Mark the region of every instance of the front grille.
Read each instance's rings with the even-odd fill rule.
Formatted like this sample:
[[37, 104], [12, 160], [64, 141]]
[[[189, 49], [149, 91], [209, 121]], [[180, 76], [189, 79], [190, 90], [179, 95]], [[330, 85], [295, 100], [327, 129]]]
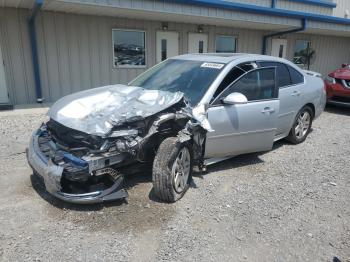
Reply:
[[344, 80], [344, 81], [346, 85], [345, 87], [348, 88], [350, 88], [350, 80]]
[[38, 140], [39, 147], [40, 151], [44, 154], [47, 159], [50, 159], [51, 157], [50, 152], [51, 152], [50, 148], [49, 143], [51, 140], [51, 139], [50, 135], [46, 132], [42, 132], [39, 137]]
[[343, 85], [342, 80], [342, 79], [335, 78], [336, 83], [342, 85]]
[[84, 181], [88, 180], [89, 176], [88, 166], [84, 167], [78, 166], [71, 162], [64, 161], [64, 154], [67, 152], [60, 150], [54, 150], [50, 144], [53, 143], [52, 138], [48, 132], [42, 132], [38, 139], [39, 147], [40, 151], [44, 154], [47, 159], [51, 159], [54, 164], [62, 166], [64, 168], [63, 172], [63, 176], [67, 179], [73, 181]]
[[93, 150], [97, 150], [102, 146], [103, 140], [101, 137], [87, 134], [67, 127], [51, 119], [46, 123], [47, 129], [52, 137], [53, 140], [58, 143], [62, 146], [66, 148], [81, 148], [85, 147]]

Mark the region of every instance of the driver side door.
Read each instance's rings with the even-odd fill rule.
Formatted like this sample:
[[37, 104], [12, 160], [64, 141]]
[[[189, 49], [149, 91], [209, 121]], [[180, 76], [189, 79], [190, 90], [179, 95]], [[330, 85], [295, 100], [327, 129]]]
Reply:
[[[279, 108], [278, 91], [276, 84], [276, 71], [275, 67], [264, 67], [266, 68], [255, 69], [248, 72], [243, 75], [229, 86], [216, 97], [208, 110], [208, 119], [214, 131], [207, 133], [205, 158], [209, 158], [230, 156], [253, 152], [264, 151], [270, 150], [272, 147], [277, 128], [277, 124]], [[224, 104], [223, 99], [233, 92], [237, 92], [242, 94], [247, 97], [247, 102], [236, 104]]]

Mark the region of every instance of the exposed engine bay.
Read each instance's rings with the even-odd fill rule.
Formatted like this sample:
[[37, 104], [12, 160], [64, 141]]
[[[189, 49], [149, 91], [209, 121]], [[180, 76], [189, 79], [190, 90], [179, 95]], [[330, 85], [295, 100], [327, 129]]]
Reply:
[[[201, 169], [203, 165], [204, 149], [206, 134], [210, 127], [205, 115], [205, 106], [200, 106], [193, 109], [186, 100], [182, 93], [153, 90], [145, 90], [141, 88], [119, 85], [114, 85], [80, 92], [63, 98], [54, 104], [48, 112], [50, 119], [39, 128], [33, 136], [34, 138], [28, 150], [28, 159], [35, 172], [44, 178], [46, 189], [51, 193], [58, 197], [71, 202], [84, 203], [99, 202], [128, 197], [127, 193], [123, 187], [123, 178], [128, 172], [128, 167], [135, 167], [144, 163], [152, 163], [159, 146], [163, 140], [169, 137], [177, 137], [179, 143], [191, 143], [193, 163]], [[47, 160], [47, 167], [43, 167], [44, 171], [39, 172], [35, 158], [35, 150]]]

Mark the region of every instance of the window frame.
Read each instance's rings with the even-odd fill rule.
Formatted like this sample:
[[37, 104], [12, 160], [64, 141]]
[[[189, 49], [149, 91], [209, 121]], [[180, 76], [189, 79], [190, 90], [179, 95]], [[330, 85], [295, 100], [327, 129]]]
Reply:
[[267, 101], [278, 100], [279, 98], [279, 88], [277, 87], [276, 76], [276, 67], [272, 66], [268, 66], [270, 67], [258, 67], [246, 72], [239, 77], [223, 90], [210, 104], [210, 107], [224, 106], [224, 104], [222, 104], [222, 97], [221, 97], [224, 92], [233, 85], [235, 84], [248, 74], [252, 72], [257, 71], [263, 69], [268, 69], [273, 68], [275, 71], [275, 87], [276, 97], [274, 98], [265, 99], [253, 100], [247, 101], [248, 105], [250, 103], [254, 103], [258, 102]]
[[[278, 61], [266, 60], [260, 60], [256, 62], [258, 63], [259, 68], [263, 68], [260, 63], [262, 62], [279, 63], [285, 65], [289, 74], [291, 82], [291, 83], [292, 84], [288, 85], [282, 87], [279, 87], [279, 89], [282, 89], [295, 86], [298, 85], [304, 84], [305, 82], [305, 76], [295, 68], [290, 65], [289, 64]], [[289, 67], [293, 68], [295, 70], [300, 74], [301, 74], [303, 78], [303, 82], [294, 84], [292, 82], [292, 78], [290, 72]], [[277, 75], [277, 71], [276, 72], [276, 77]], [[276, 84], [277, 86], [277, 81]], [[277, 66], [276, 69], [277, 70]]]
[[[235, 42], [235, 49], [233, 53], [237, 53], [238, 51], [238, 36], [236, 35], [220, 34], [216, 34], [214, 40], [214, 47], [215, 53], [218, 53], [217, 50], [217, 37], [230, 37], [234, 38]], [[219, 55], [221, 53], [225, 53], [223, 52], [219, 52]], [[230, 51], [229, 53], [231, 53]]]
[[[280, 64], [284, 65], [288, 73], [290, 81], [291, 84], [280, 87], [277, 88], [282, 89], [293, 85], [292, 82], [292, 81], [289, 69], [288, 70], [288, 65], [284, 63], [279, 61], [275, 61], [261, 60], [262, 61], [258, 61], [259, 67], [265, 67], [267, 66], [263, 66], [260, 64], [265, 62], [269, 63], [273, 63]], [[276, 78], [277, 76], [277, 65], [276, 67]], [[276, 84], [277, 86], [277, 82], [276, 80]], [[274, 67], [276, 66], [271, 66]], [[276, 79], [277, 81], [277, 78]]]
[[[216, 93], [217, 89], [219, 89], [221, 85], [226, 78], [232, 71], [235, 67], [236, 68], [240, 69], [245, 72], [240, 76], [234, 80], [219, 93], [218, 96], [227, 88], [232, 84], [239, 78], [244, 74], [250, 71], [251, 70], [247, 71], [243, 70], [240, 66], [244, 64], [244, 65], [251, 64], [253, 68], [252, 70], [255, 69], [259, 68], [259, 64], [258, 66], [257, 61], [253, 60], [254, 61], [249, 61], [240, 63], [235, 65], [231, 67], [226, 75], [222, 78], [220, 83], [217, 86], [213, 95], [213, 97]], [[212, 99], [210, 103], [210, 104], [214, 101], [215, 101], [215, 97], [213, 101]]]
[[309, 47], [311, 50], [311, 46], [312, 42], [311, 39], [296, 39], [294, 43], [293, 54], [292, 62], [299, 67], [303, 69], [303, 67], [304, 67], [308, 64], [298, 64], [294, 63], [295, 53], [295, 49], [297, 45], [297, 44], [298, 41], [302, 41], [309, 42], [308, 48]]
[[[138, 29], [118, 28], [112, 28], [112, 58], [113, 56], [112, 63], [112, 68], [115, 69], [140, 69], [147, 68], [148, 59], [147, 58], [147, 31], [143, 29]], [[115, 65], [116, 55], [115, 57], [114, 46], [114, 37], [113, 33], [114, 31], [118, 31], [137, 32], [144, 33], [144, 45], [145, 61], [145, 65]]]
[[293, 84], [289, 86], [292, 86], [301, 85], [305, 84], [306, 80], [305, 79], [305, 75], [295, 68], [289, 65], [287, 65], [287, 68], [289, 72], [291, 79], [291, 81], [293, 81], [292, 78], [290, 71], [289, 67], [290, 68], [291, 68], [301, 75], [303, 79], [303, 81], [299, 83], [291, 83]]

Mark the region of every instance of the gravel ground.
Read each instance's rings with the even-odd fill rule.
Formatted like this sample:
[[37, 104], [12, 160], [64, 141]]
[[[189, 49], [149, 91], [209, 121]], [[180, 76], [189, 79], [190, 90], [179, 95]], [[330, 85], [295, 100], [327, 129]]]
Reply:
[[67, 204], [53, 198], [45, 192], [42, 186], [33, 176], [27, 164], [24, 151], [32, 130], [45, 118], [43, 109], [0, 112], [0, 261], [196, 261], [338, 261], [350, 261], [350, 110], [330, 108], [314, 123], [313, 131], [304, 143], [296, 146], [283, 142], [276, 143], [273, 150], [267, 153], [240, 156], [210, 167], [205, 175], [195, 175], [192, 187], [181, 201], [174, 204], [165, 204], [156, 201], [150, 192], [152, 188], [150, 174], [144, 174], [129, 180], [129, 204], [118, 202], [106, 205], [80, 206]]

